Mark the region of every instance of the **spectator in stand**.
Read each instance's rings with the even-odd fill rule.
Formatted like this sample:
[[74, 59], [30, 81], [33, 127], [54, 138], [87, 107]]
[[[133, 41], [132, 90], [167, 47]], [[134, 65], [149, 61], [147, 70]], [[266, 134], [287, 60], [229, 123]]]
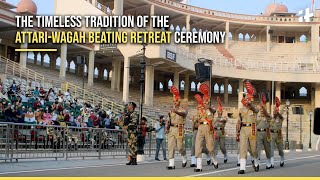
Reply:
[[0, 105], [0, 121], [5, 121], [6, 119], [5, 120], [5, 116], [4, 109], [5, 111], [4, 106], [1, 102]]
[[66, 123], [64, 117], [65, 119], [63, 111], [60, 111], [58, 117], [58, 119], [57, 119], [59, 123], [60, 126], [66, 126]]
[[41, 105], [39, 100], [37, 97], [33, 104], [33, 108], [35, 109], [39, 109]]
[[2, 94], [3, 90], [3, 83], [0, 83], [0, 91]]
[[8, 92], [7, 91], [8, 98], [11, 98], [15, 96], [15, 95], [14, 91], [10, 88]]
[[36, 124], [37, 122], [35, 118], [35, 116], [32, 110], [32, 108], [29, 108], [26, 114], [24, 119], [24, 123], [31, 124]]
[[52, 118], [51, 119], [54, 125], [59, 125], [59, 122], [57, 121], [58, 117], [58, 113], [57, 115], [56, 111], [52, 111], [51, 116], [52, 114]]
[[166, 157], [165, 134], [165, 123], [164, 116], [160, 116], [160, 120], [155, 123], [154, 127], [156, 134], [156, 151], [155, 160], [160, 161], [159, 158], [160, 145], [161, 147], [162, 145], [163, 156], [164, 160], [167, 160]]
[[52, 124], [51, 120], [52, 122], [52, 116], [49, 112], [49, 110], [47, 107], [44, 114], [43, 112], [42, 118], [43, 120], [43, 124], [47, 125]]
[[55, 100], [55, 95], [52, 88], [50, 88], [48, 94], [49, 103], [50, 102], [54, 102]]
[[23, 103], [27, 103], [29, 99], [30, 98], [26, 97], [25, 93], [23, 91], [21, 95], [20, 94], [22, 104]]
[[46, 92], [45, 91], [43, 88], [44, 87], [40, 87], [39, 93], [41, 94], [39, 95], [45, 95]]
[[99, 128], [100, 126], [100, 117], [101, 116], [97, 115], [92, 116], [95, 118], [91, 119], [92, 123], [92, 126], [96, 128]]
[[71, 125], [70, 122], [70, 118], [69, 111], [67, 110], [65, 110], [64, 117], [64, 121], [68, 124], [66, 125]]
[[106, 115], [106, 118], [104, 120], [104, 124], [107, 129], [111, 129], [110, 127], [111, 123], [111, 120], [109, 119], [109, 115]]
[[70, 122], [71, 126], [76, 126], [74, 117], [74, 113], [72, 112], [71, 111], [70, 118]]
[[38, 87], [35, 87], [37, 88], [33, 91], [33, 95], [36, 97], [38, 97], [40, 94]]
[[37, 109], [35, 113], [35, 117], [38, 124], [43, 124], [42, 114], [43, 115], [42, 109], [40, 110], [41, 109]]
[[68, 100], [71, 100], [70, 91], [68, 88], [67, 92], [64, 93], [64, 97]]
[[17, 119], [17, 123], [24, 123], [24, 118], [22, 112], [20, 111], [18, 106], [16, 106], [15, 109], [15, 114]]
[[15, 81], [14, 79], [13, 82], [10, 88], [11, 88], [14, 93], [18, 92], [17, 91], [17, 88], [18, 86]]

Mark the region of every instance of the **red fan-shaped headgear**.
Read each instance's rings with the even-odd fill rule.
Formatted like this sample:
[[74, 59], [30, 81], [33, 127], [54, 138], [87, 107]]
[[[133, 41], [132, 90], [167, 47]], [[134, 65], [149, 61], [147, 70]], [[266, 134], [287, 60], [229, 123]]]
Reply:
[[248, 102], [244, 97], [241, 101], [241, 102], [246, 108], [248, 106]]
[[280, 105], [281, 103], [279, 98], [277, 97], [275, 98], [276, 106], [276, 107], [280, 107]]
[[220, 97], [217, 97], [218, 104], [217, 109], [218, 112], [223, 112], [223, 107], [222, 106]]
[[171, 85], [170, 91], [173, 95], [174, 101], [179, 101], [180, 100], [180, 96], [179, 91], [176, 87], [172, 86]]
[[261, 100], [262, 104], [264, 104], [265, 106], [267, 99], [266, 101], [266, 97], [265, 93], [262, 93], [261, 96]]
[[199, 88], [200, 92], [205, 96], [209, 96], [209, 91], [210, 93], [209, 89], [210, 91], [209, 85], [205, 83], [202, 83]]
[[198, 105], [203, 105], [203, 101], [201, 95], [197, 94], [194, 96], [198, 103]]
[[248, 81], [244, 83], [245, 87], [247, 90], [247, 91], [250, 95], [254, 95], [255, 90], [254, 89], [250, 82]]
[[275, 99], [275, 103], [276, 107], [275, 108], [275, 112], [278, 113], [279, 112], [279, 108], [281, 103], [279, 98], [277, 96]]
[[253, 101], [253, 96], [255, 92], [254, 88], [253, 87], [249, 81], [247, 81], [244, 83], [246, 90], [247, 88], [247, 92], [246, 97], [248, 101]]

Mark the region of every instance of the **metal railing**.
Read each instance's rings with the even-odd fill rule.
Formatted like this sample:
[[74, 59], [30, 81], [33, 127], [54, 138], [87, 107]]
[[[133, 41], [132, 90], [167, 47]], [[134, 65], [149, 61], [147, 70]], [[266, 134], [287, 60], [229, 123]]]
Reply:
[[22, 68], [19, 63], [17, 63], [9, 59], [2, 56], [0, 58], [0, 63], [4, 65], [5, 67], [5, 71], [4, 73], [8, 75], [11, 75], [25, 79], [28, 81], [31, 81], [40, 82], [40, 84], [44, 86], [45, 83], [50, 82], [49, 80], [45, 78], [46, 77], [30, 69], [26, 68]]
[[[102, 97], [87, 90], [81, 88], [77, 86], [67, 82], [61, 85], [61, 89], [64, 93], [65, 92], [69, 89], [69, 91], [72, 97], [76, 97], [80, 99], [85, 102], [89, 103], [93, 105], [97, 105], [100, 103], [101, 103], [102, 109], [106, 111], [110, 111], [117, 114], [122, 114], [124, 111], [124, 105], [121, 105]], [[153, 119], [147, 116], [145, 116], [148, 121], [149, 124], [154, 124], [156, 121]]]
[[[123, 157], [127, 157], [128, 153], [127, 140], [127, 135], [126, 131], [121, 130], [98, 128], [84, 128], [76, 127], [54, 126], [49, 126], [34, 124], [24, 124], [4, 123], [0, 123], [0, 161], [4, 161], [8, 162], [17, 161], [21, 159], [61, 159], [82, 158], [95, 157], [99, 159], [104, 158], [109, 158], [118, 156]], [[150, 157], [155, 155], [156, 149], [156, 142], [155, 133], [151, 132], [145, 137], [144, 154]], [[235, 137], [226, 137], [226, 147], [229, 153], [236, 153], [238, 144], [235, 140]], [[186, 133], [185, 138], [185, 145], [187, 152], [190, 152], [192, 144], [192, 133]], [[174, 151], [178, 154], [180, 152]]]
[[220, 67], [225, 67], [238, 69], [240, 67], [246, 70], [260, 71], [269, 72], [274, 72], [295, 73], [320, 73], [319, 66], [316, 58], [311, 62], [305, 63], [299, 59], [293, 62], [278, 62], [256, 61], [247, 59], [243, 59], [235, 58], [232, 62], [227, 60], [226, 58], [214, 57], [209, 54], [205, 54], [200, 55], [195, 53], [190, 52], [182, 46], [170, 44], [171, 45], [162, 45], [162, 48], [170, 50], [178, 54], [186, 60], [191, 63], [196, 61], [200, 57], [206, 56], [208, 59], [212, 60], [214, 65]]

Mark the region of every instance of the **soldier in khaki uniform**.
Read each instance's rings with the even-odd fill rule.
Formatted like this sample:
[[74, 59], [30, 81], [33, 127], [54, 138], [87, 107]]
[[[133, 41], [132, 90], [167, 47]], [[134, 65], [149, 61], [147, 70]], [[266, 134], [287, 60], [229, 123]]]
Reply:
[[176, 146], [182, 157], [182, 167], [186, 167], [187, 163], [186, 155], [186, 151], [184, 145], [184, 127], [187, 114], [187, 110], [185, 108], [181, 107], [180, 106], [180, 98], [179, 91], [176, 87], [172, 86], [170, 90], [170, 91], [173, 95], [174, 105], [174, 107], [168, 115], [169, 115], [169, 121], [167, 121], [166, 126], [167, 131], [168, 135], [168, 146], [169, 162], [169, 166], [166, 168], [169, 170], [175, 169], [175, 164], [174, 166], [175, 161], [174, 158], [175, 150]]
[[[240, 131], [241, 121], [239, 118], [236, 125], [236, 140], [238, 145], [237, 152], [237, 166], [240, 166]], [[253, 164], [254, 162], [252, 154], [250, 147], [250, 142], [248, 142], [248, 151], [250, 155], [250, 160], [252, 163]]]
[[248, 93], [247, 93], [245, 98], [243, 98], [241, 102], [242, 102], [243, 106], [239, 111], [240, 111], [241, 128], [240, 133], [240, 170], [237, 174], [244, 174], [245, 172], [248, 147], [248, 142], [250, 143], [250, 147], [252, 154], [254, 158], [254, 162], [253, 166], [256, 172], [259, 171], [259, 166], [257, 161], [256, 144], [256, 129], [257, 113], [259, 112], [259, 108], [258, 108], [252, 104], [253, 102], [253, 98], [254, 90], [252, 86], [249, 82], [244, 83]]
[[283, 143], [282, 128], [282, 124], [284, 119], [282, 115], [280, 114], [279, 109], [280, 105], [280, 101], [278, 97], [276, 97], [276, 106], [274, 110], [274, 115], [272, 120], [270, 124], [270, 128], [272, 137], [271, 142], [271, 166], [273, 169], [274, 165], [274, 153], [275, 145], [277, 146], [279, 153], [280, 159], [281, 157], [280, 163], [280, 167], [283, 167], [284, 165], [284, 158]]
[[[196, 147], [195, 152], [197, 159], [197, 168], [193, 170], [196, 172], [201, 172], [202, 170], [202, 148], [203, 148], [202, 144], [205, 142], [213, 163], [214, 166], [217, 170], [218, 166], [218, 162], [215, 158], [214, 147], [214, 142], [213, 135], [214, 137], [213, 117], [214, 113], [212, 113], [213, 110], [206, 105], [199, 94], [195, 95], [195, 97], [198, 102], [198, 123], [199, 123], [197, 136], [196, 137]], [[209, 99], [207, 96], [205, 99]]]
[[[196, 167], [196, 161], [195, 150], [195, 146], [196, 138], [198, 130], [198, 120], [197, 120], [198, 118], [197, 117], [195, 121], [193, 117], [192, 124], [193, 135], [192, 139], [191, 156], [191, 163], [190, 167]], [[207, 165], [210, 165], [211, 163], [211, 158], [205, 144], [205, 141], [203, 144], [203, 148], [202, 153], [206, 154], [207, 158]]]
[[227, 153], [225, 146], [225, 126], [227, 122], [227, 118], [222, 117], [223, 109], [220, 98], [219, 97], [217, 98], [218, 104], [217, 109], [218, 115], [215, 121], [214, 125], [214, 129], [216, 133], [216, 139], [214, 148], [215, 154], [216, 157], [218, 153], [218, 144], [219, 142], [220, 149], [224, 156], [224, 163], [227, 163], [228, 158]]
[[264, 93], [262, 93], [261, 96], [261, 102], [259, 106], [259, 112], [257, 118], [257, 151], [258, 163], [260, 166], [261, 152], [264, 147], [266, 155], [266, 156], [268, 160], [266, 169], [270, 169], [271, 168], [271, 164], [270, 157], [271, 159], [270, 152], [270, 143], [271, 139], [270, 128], [270, 122], [271, 118], [269, 113], [268, 113], [265, 105], [266, 103], [266, 97]]

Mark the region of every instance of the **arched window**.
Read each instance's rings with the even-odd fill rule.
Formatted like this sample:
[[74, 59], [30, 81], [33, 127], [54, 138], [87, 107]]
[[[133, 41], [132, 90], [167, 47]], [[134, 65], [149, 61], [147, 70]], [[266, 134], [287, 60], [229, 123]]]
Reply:
[[216, 83], [214, 86], [214, 93], [219, 93], [219, 85]]
[[173, 85], [173, 81], [170, 79], [168, 82], [168, 88], [170, 89]]
[[184, 26], [181, 31], [184, 32], [186, 32], [186, 27]]
[[56, 69], [60, 69], [60, 64], [61, 60], [59, 56], [56, 60], [56, 67], [59, 67]]
[[174, 32], [175, 30], [174, 25], [171, 24], [170, 29], [171, 32]]
[[196, 86], [195, 82], [191, 82], [191, 91], [195, 92], [196, 90]]
[[306, 97], [307, 95], [307, 89], [305, 87], [301, 87], [299, 90], [299, 96], [302, 97]]
[[159, 82], [159, 89], [160, 91], [164, 91], [162, 82]]
[[244, 37], [242, 33], [239, 33], [238, 38], [238, 39], [243, 41], [244, 39]]
[[200, 81], [197, 85], [197, 92], [199, 92], [199, 89], [201, 84]]
[[194, 28], [193, 27], [192, 32], [197, 32], [197, 30], [198, 29]]
[[180, 90], [184, 90], [185, 86], [185, 82], [182, 80], [180, 83]]
[[250, 35], [247, 33], [245, 36], [245, 41], [250, 41]]
[[179, 26], [179, 24], [176, 28], [176, 32], [180, 32], [181, 30]]
[[231, 32], [229, 32], [229, 37], [228, 35], [230, 41], [231, 40], [233, 39], [233, 36]]
[[75, 65], [74, 61], [71, 61], [70, 64], [70, 70], [75, 70]]
[[225, 87], [224, 89], [224, 85], [221, 85], [220, 88], [220, 93], [224, 93]]
[[113, 70], [110, 70], [109, 75], [109, 80], [111, 80], [112, 76], [112, 74]]
[[108, 72], [107, 69], [104, 69], [103, 76], [103, 80], [106, 80], [108, 76]]
[[99, 71], [97, 67], [95, 67], [94, 72], [94, 78], [98, 78]]
[[302, 42], [306, 43], [308, 40], [306, 36], [307, 35], [301, 35], [300, 38], [300, 42]]
[[232, 94], [232, 87], [230, 83], [228, 86], [228, 94]]
[[50, 66], [49, 62], [50, 64], [50, 58], [48, 54], [45, 54], [44, 57], [44, 65], [45, 67], [49, 67]]

